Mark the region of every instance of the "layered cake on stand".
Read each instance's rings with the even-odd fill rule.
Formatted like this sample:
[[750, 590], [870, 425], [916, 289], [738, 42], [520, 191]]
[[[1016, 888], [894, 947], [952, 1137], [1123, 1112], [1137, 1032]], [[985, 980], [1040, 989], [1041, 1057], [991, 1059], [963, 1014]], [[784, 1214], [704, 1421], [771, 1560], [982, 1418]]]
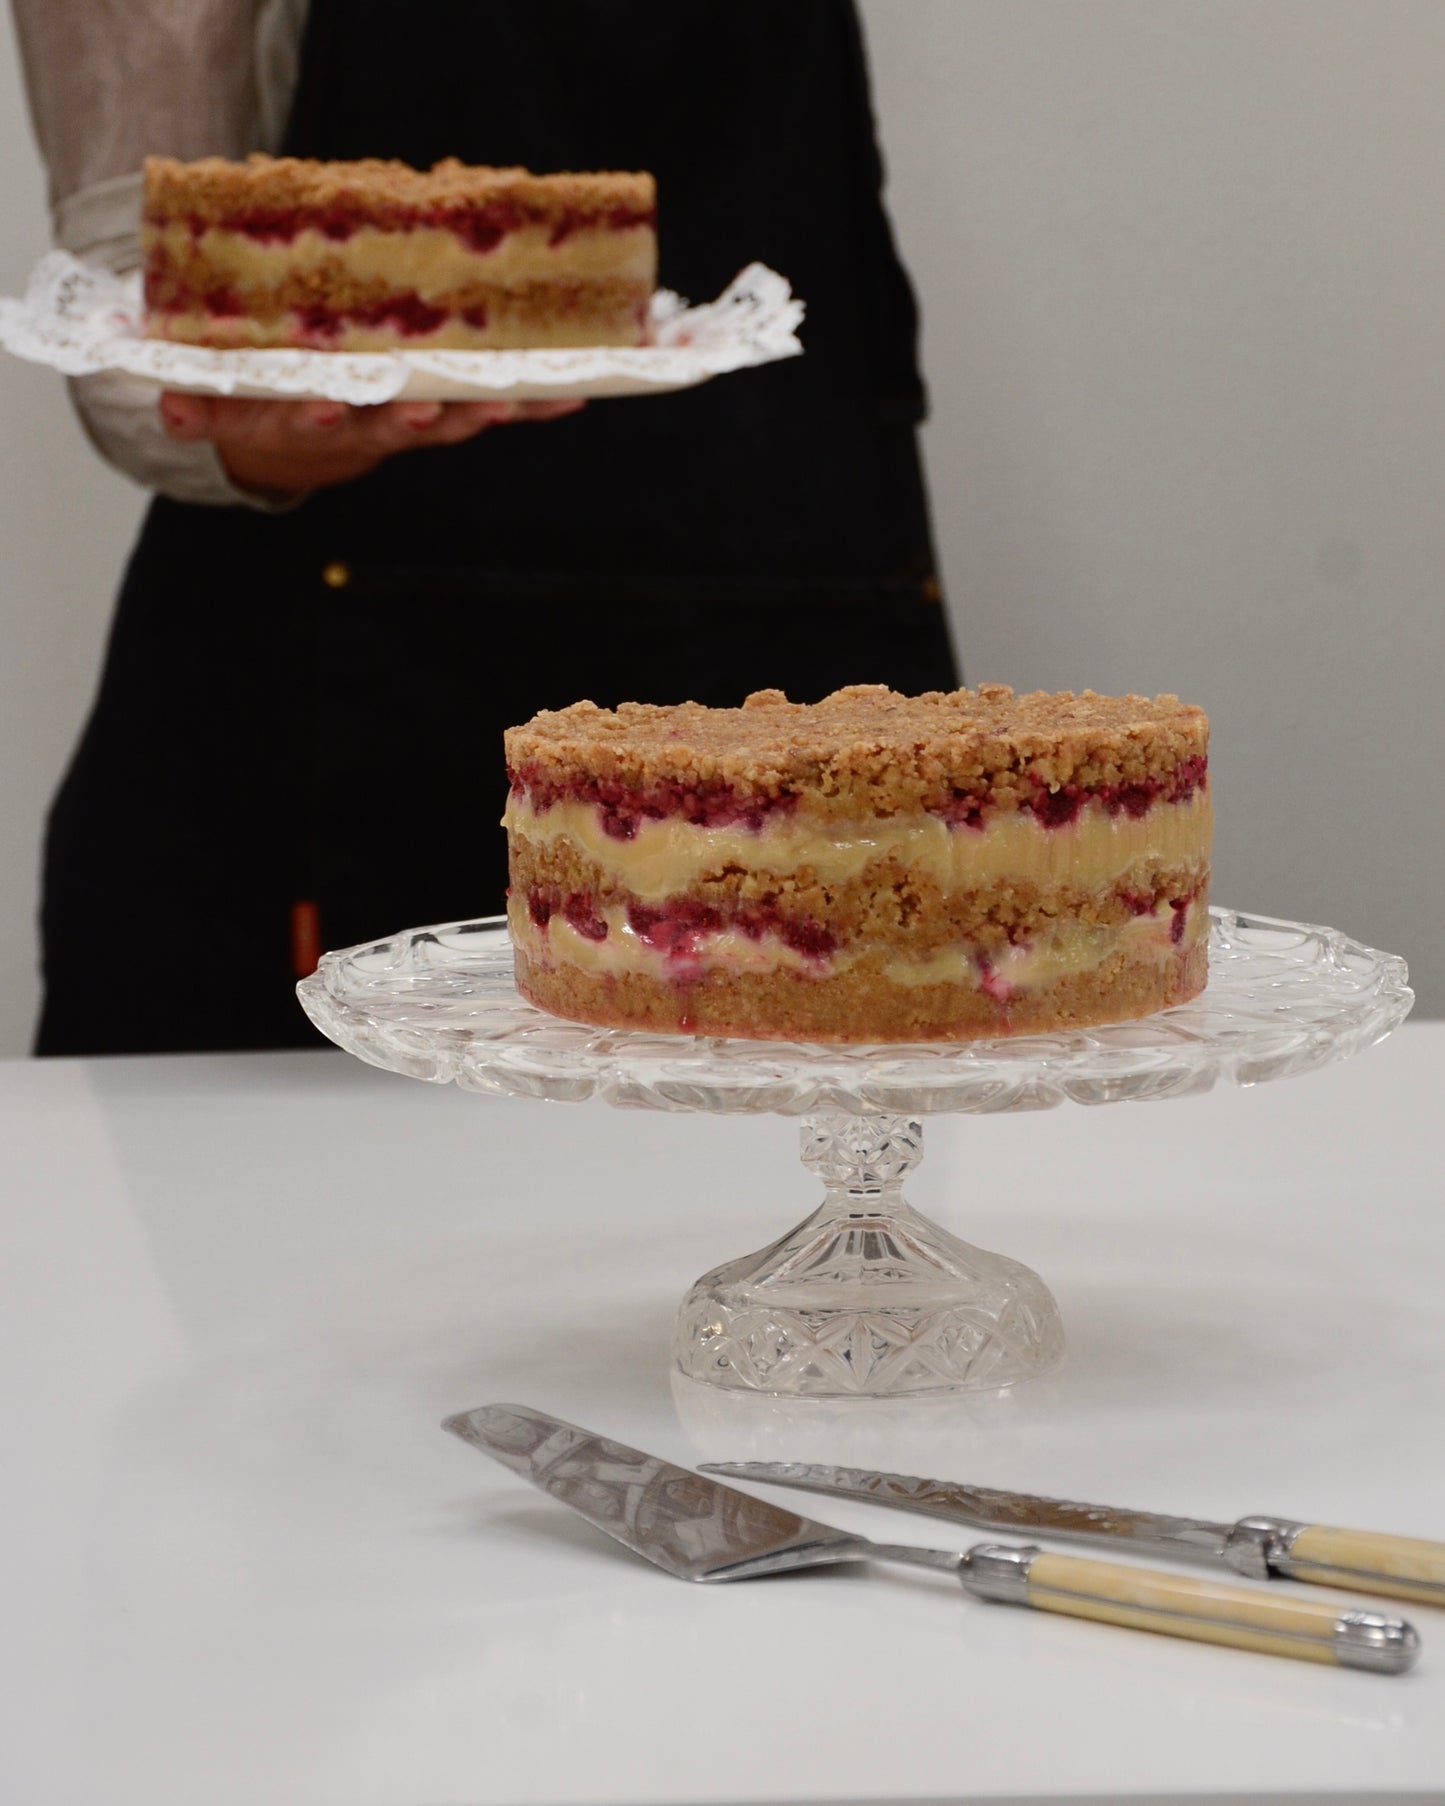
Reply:
[[548, 1011], [585, 1022], [707, 1036], [860, 1043], [956, 1040], [1067, 1029], [1139, 1017], [1194, 997], [1206, 983], [1211, 810], [1206, 715], [1172, 696], [1107, 698], [1089, 692], [1017, 696], [1004, 685], [910, 698], [877, 686], [854, 686], [807, 706], [765, 690], [737, 709], [580, 704], [536, 717], [507, 735], [511, 932], [519, 990]]
[[[916, 698], [854, 687], [807, 708], [766, 691], [738, 709], [573, 706], [510, 731], [511, 929], [491, 920], [434, 925], [327, 956], [299, 991], [322, 1031], [369, 1063], [481, 1093], [674, 1111], [785, 1114], [799, 1121], [803, 1161], [824, 1185], [820, 1208], [770, 1245], [712, 1268], [690, 1288], [678, 1316], [673, 1349], [679, 1383], [782, 1395], [878, 1398], [1009, 1386], [1049, 1371], [1064, 1349], [1059, 1311], [1042, 1278], [1017, 1261], [966, 1242], [909, 1207], [902, 1185], [922, 1155], [924, 1118], [1192, 1096], [1223, 1078], [1252, 1086], [1358, 1053], [1397, 1025], [1411, 1004], [1403, 962], [1322, 928], [1216, 910], [1206, 918], [1211, 823], [1205, 716], [1173, 697], [1023, 696], [988, 686]], [[674, 1174], [640, 1176], [645, 1191], [674, 1183], [679, 1214], [727, 1199], [728, 1175], [718, 1170], [702, 1185]], [[1024, 1166], [1006, 1190], [1018, 1202], [1060, 1177]], [[610, 1172], [604, 1205], [611, 1220], [626, 1187]], [[973, 1169], [957, 1161], [955, 1192]]]
[[147, 336], [224, 348], [289, 347], [344, 351], [631, 346], [647, 344], [656, 269], [656, 187], [649, 173], [532, 174], [522, 169], [473, 168], [448, 160], [423, 173], [397, 161], [321, 162], [255, 155], [242, 164], [211, 157], [191, 164], [154, 156], [146, 161], [142, 234]]

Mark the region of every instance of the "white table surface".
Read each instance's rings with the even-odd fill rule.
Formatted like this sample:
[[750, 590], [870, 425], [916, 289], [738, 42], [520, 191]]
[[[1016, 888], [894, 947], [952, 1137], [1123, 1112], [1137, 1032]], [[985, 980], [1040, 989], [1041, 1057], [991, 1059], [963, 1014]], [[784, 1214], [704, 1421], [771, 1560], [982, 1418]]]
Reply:
[[[683, 1117], [487, 1100], [370, 1071], [336, 1053], [0, 1065], [3, 1144], [0, 1798], [15, 1806], [343, 1806], [1176, 1797], [1445, 1795], [1445, 1612], [1407, 1606], [1427, 1644], [1417, 1672], [1396, 1680], [1167, 1640], [968, 1601], [948, 1577], [882, 1568], [704, 1590], [664, 1577], [437, 1428], [443, 1414], [494, 1399], [524, 1400], [678, 1460], [770, 1454], [860, 1461], [1090, 1499], [1230, 1518], [1255, 1510], [1424, 1535], [1445, 1536], [1445, 1214], [1440, 1207], [1445, 1025], [1413, 1025], [1357, 1062], [1298, 1080], [1170, 1103], [933, 1122], [911, 1197], [954, 1230], [1039, 1268], [1058, 1294], [1072, 1346], [1063, 1372], [1012, 1396], [900, 1406], [795, 1404], [672, 1388], [666, 1363], [673, 1306], [700, 1270], [780, 1234], [814, 1205], [791, 1122]], [[949, 1526], [831, 1501], [817, 1515], [896, 1538], [950, 1543]]]

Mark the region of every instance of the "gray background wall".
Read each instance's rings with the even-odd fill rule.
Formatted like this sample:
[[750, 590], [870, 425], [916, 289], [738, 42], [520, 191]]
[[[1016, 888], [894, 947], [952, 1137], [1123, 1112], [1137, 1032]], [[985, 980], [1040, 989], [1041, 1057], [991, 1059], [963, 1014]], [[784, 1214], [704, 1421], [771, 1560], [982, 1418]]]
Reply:
[[[1445, 8], [1436, 0], [863, 0], [895, 224], [922, 299], [933, 412], [926, 443], [943, 568], [969, 675], [1027, 686], [1179, 691], [1210, 709], [1219, 818], [1216, 897], [1239, 906], [1331, 922], [1409, 956], [1425, 1010], [1445, 1011], [1440, 685], [1444, 663], [1445, 235]], [[142, 498], [97, 462], [71, 418], [58, 379], [3, 359], [0, 376], [0, 1055], [24, 1051], [35, 1000], [33, 910], [40, 822], [90, 695], [115, 580]], [[15, 292], [47, 239], [42, 196], [8, 33], [0, 45], [0, 291]]]

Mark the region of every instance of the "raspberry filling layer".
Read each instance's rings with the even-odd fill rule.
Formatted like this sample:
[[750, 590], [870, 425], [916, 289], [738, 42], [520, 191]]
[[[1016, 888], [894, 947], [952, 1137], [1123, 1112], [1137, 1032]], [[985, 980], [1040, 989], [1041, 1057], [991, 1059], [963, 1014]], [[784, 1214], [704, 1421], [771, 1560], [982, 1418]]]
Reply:
[[550, 244], [560, 245], [580, 231], [617, 233], [656, 226], [656, 209], [638, 210], [619, 205], [592, 210], [530, 208], [512, 200], [496, 200], [479, 207], [460, 206], [421, 208], [367, 206], [339, 201], [325, 207], [256, 208], [212, 220], [195, 214], [178, 223], [174, 218], [148, 216], [146, 225], [159, 229], [182, 222], [196, 239], [213, 230], [238, 234], [262, 243], [291, 243], [302, 231], [313, 231], [334, 242], [344, 242], [358, 231], [370, 228], [402, 233], [421, 228], [449, 230], [475, 251], [486, 254], [511, 232], [532, 227], [547, 231]]
[[[674, 962], [695, 959], [706, 940], [733, 929], [755, 944], [770, 936], [790, 951], [811, 960], [827, 960], [837, 948], [836, 936], [814, 921], [789, 917], [770, 907], [749, 905], [727, 915], [715, 907], [687, 897], [678, 897], [659, 907], [635, 902], [625, 905], [624, 930], [644, 946]], [[605, 941], [612, 929], [590, 893], [565, 893], [546, 887], [529, 890], [526, 895], [527, 914], [536, 927], [544, 930], [558, 916], [587, 941]]]
[[[784, 917], [769, 909], [743, 909], [731, 915], [686, 896], [657, 909], [632, 903], [601, 906], [591, 894], [535, 889], [512, 897], [508, 915], [517, 947], [544, 969], [575, 969], [614, 978], [635, 974], [683, 988], [715, 973], [727, 976], [788, 973], [798, 979], [825, 980], [848, 969], [868, 950], [842, 946], [835, 935], [819, 923]], [[902, 988], [943, 983], [983, 993], [1005, 1018], [1013, 996], [1093, 969], [1122, 955], [1127, 964], [1169, 965], [1183, 958], [1207, 936], [1208, 920], [1199, 892], [1152, 901], [1123, 922], [1099, 925], [1061, 918], [1038, 934], [988, 949], [966, 940], [915, 954], [900, 948], [886, 954], [882, 976]]]
[[[430, 335], [457, 316], [454, 310], [427, 302], [413, 291], [344, 309], [318, 302], [290, 311], [303, 338], [314, 345], [336, 338], [347, 328], [388, 329], [405, 338]], [[243, 297], [229, 288], [213, 288], [199, 295], [180, 298], [158, 306], [148, 304], [152, 312], [163, 314], [185, 314], [200, 310], [217, 319], [244, 317], [251, 310]], [[469, 307], [461, 317], [480, 329], [486, 326], [485, 309]]]
[[[1052, 828], [1069, 826], [1087, 804], [1099, 805], [1111, 816], [1123, 815], [1137, 821], [1157, 804], [1187, 801], [1207, 785], [1207, 755], [1191, 755], [1166, 775], [1120, 785], [1084, 786], [1073, 784], [1054, 789], [1033, 778], [1032, 793], [1022, 804], [1044, 826]], [[976, 793], [958, 792], [948, 801], [933, 811], [954, 827], [982, 828], [988, 820], [987, 798]]]
[[609, 779], [579, 776], [557, 781], [537, 767], [529, 766], [508, 772], [513, 795], [526, 800], [538, 815], [564, 801], [594, 805], [606, 835], [620, 842], [633, 840], [643, 822], [677, 819], [707, 828], [744, 827], [759, 832], [768, 821], [793, 813], [800, 799], [791, 793], [767, 798], [749, 794], [726, 782], [689, 786], [677, 781], [662, 781], [640, 790]]
[[[383, 301], [343, 309], [315, 302], [296, 312], [298, 323], [304, 335], [313, 341], [333, 338], [349, 327], [374, 329], [389, 328], [404, 337], [424, 336], [436, 331], [453, 316], [452, 310], [427, 302], [412, 292], [388, 297]], [[483, 316], [473, 324], [485, 326], [484, 310], [468, 310]]]
[[[318, 301], [286, 312], [295, 321], [299, 337], [311, 345], [322, 346], [348, 329], [391, 330], [401, 337], [420, 337], [430, 335], [457, 318], [479, 330], [486, 330], [488, 319], [486, 307], [473, 306], [458, 310], [428, 302], [414, 291], [406, 291], [376, 301], [342, 308]], [[160, 304], [147, 303], [150, 312], [162, 315], [188, 314], [199, 310], [216, 319], [244, 317], [252, 310], [244, 298], [230, 288], [213, 288], [194, 296], [175, 298]]]
[[[614, 780], [582, 776], [555, 779], [534, 765], [508, 772], [513, 794], [525, 799], [539, 816], [559, 802], [589, 803], [597, 807], [605, 832], [615, 840], [633, 840], [641, 823], [677, 817], [703, 827], [745, 826], [760, 832], [767, 822], [795, 811], [800, 799], [796, 793], [759, 796], [722, 781], [692, 787], [677, 781], [664, 781], [639, 789]], [[1170, 774], [1117, 786], [1066, 786], [1053, 791], [1039, 781], [1023, 807], [1045, 827], [1060, 828], [1072, 824], [1086, 805], [1097, 804], [1109, 815], [1141, 820], [1157, 803], [1185, 802], [1207, 787], [1207, 755], [1187, 757]], [[986, 793], [959, 793], [927, 811], [953, 827], [983, 829], [995, 815]]]

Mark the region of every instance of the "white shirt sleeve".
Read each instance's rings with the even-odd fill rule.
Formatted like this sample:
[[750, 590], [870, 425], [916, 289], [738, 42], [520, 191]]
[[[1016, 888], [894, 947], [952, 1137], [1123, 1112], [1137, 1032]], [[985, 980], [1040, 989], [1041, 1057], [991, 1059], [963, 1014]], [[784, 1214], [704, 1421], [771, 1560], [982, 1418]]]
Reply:
[[[123, 274], [139, 266], [140, 166], [145, 154], [242, 156], [252, 149], [276, 149], [289, 103], [305, 0], [148, 0], [98, 9], [91, 0], [12, 0], [33, 123], [49, 176], [56, 243], [76, 256]], [[171, 440], [160, 422], [154, 383], [113, 372], [72, 379], [70, 392], [88, 437], [108, 462], [143, 486], [177, 500], [212, 505], [244, 505], [272, 512], [284, 504], [232, 485], [212, 444]]]
[[180, 442], [170, 437], [160, 422], [154, 383], [121, 372], [101, 372], [69, 380], [70, 395], [88, 438], [108, 463], [143, 487], [175, 500], [212, 506], [243, 505], [274, 512], [280, 506], [274, 499], [243, 490], [230, 481], [214, 445], [206, 441]]

